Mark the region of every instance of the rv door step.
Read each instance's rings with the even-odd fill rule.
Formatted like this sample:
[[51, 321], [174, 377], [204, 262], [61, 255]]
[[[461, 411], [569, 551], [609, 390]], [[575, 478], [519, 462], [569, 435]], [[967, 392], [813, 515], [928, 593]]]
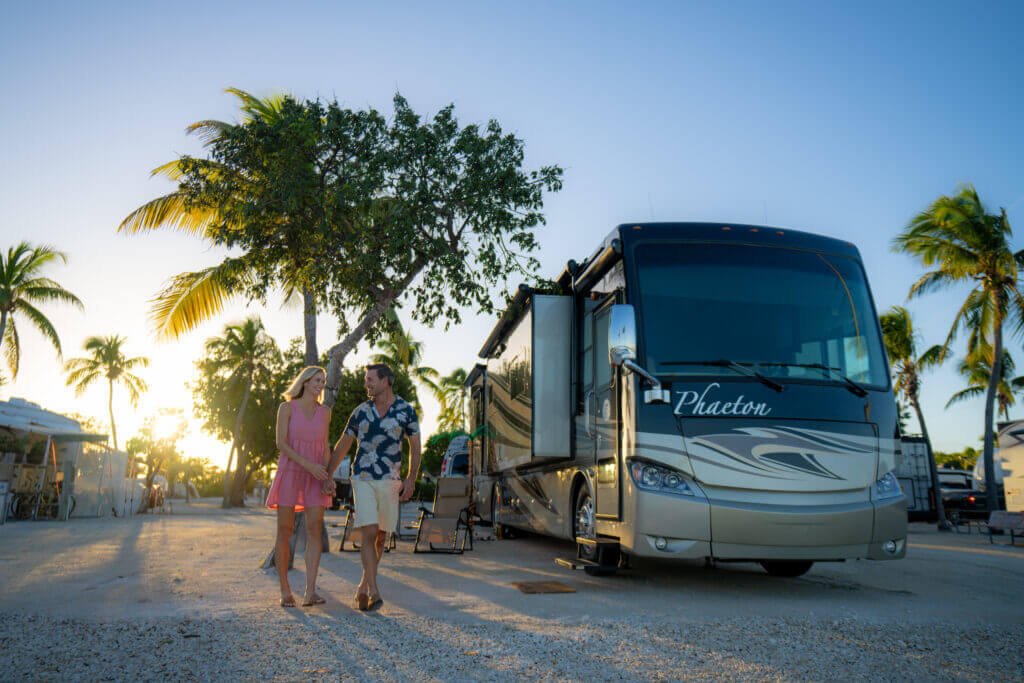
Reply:
[[591, 567], [592, 568], [600, 568], [603, 566], [593, 561], [580, 558], [555, 558], [556, 564], [574, 570], [581, 568]]
[[[583, 568], [588, 574], [597, 575], [608, 575], [616, 572], [620, 564], [620, 558], [619, 543], [617, 539], [602, 537], [595, 539], [576, 537], [577, 553], [576, 558], [555, 558], [556, 564], [572, 569]], [[584, 557], [584, 548], [588, 557]]]

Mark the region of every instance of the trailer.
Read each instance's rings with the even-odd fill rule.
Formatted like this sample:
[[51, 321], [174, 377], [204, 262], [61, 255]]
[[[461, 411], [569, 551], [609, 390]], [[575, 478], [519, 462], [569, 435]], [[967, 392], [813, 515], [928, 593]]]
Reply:
[[705, 223], [642, 223], [619, 225], [585, 261], [570, 261], [552, 288], [540, 291], [522, 285], [478, 353], [482, 360], [469, 375], [474, 500], [479, 514], [500, 528], [521, 529], [576, 541], [578, 557], [565, 563], [605, 574], [634, 556], [760, 562], [770, 574], [796, 577], [816, 562], [862, 558], [889, 560], [905, 556], [907, 502], [895, 473], [899, 443], [896, 408], [878, 320], [857, 249], [847, 242], [795, 231], [757, 226]]

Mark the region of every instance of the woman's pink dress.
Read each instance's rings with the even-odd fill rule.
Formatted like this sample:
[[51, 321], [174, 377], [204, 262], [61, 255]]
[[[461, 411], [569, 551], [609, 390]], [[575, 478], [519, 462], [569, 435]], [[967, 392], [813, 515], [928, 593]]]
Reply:
[[[287, 507], [294, 507], [297, 512], [303, 510], [307, 507], [329, 506], [331, 502], [331, 495], [321, 493], [321, 482], [296, 462], [282, 453], [279, 457], [278, 466], [266, 503], [268, 508]], [[326, 467], [328, 461], [326, 447], [328, 426], [326, 418], [327, 412], [323, 405], [318, 404], [311, 420], [307, 418], [298, 405], [293, 402], [286, 443], [299, 454], [307, 459]]]

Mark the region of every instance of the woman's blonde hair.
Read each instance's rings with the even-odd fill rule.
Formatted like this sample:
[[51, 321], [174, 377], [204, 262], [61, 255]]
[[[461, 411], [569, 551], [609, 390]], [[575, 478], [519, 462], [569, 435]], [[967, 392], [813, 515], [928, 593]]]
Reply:
[[309, 366], [304, 368], [288, 388], [281, 395], [288, 401], [296, 400], [303, 395], [305, 388], [305, 384], [314, 376], [318, 373], [322, 373], [326, 378], [326, 373], [325, 369], [319, 366]]

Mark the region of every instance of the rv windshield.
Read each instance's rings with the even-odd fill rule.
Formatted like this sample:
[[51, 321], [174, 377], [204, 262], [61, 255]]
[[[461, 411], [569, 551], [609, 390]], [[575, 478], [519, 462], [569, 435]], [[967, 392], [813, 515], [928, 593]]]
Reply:
[[[660, 375], [735, 375], [730, 368], [705, 362], [716, 358], [748, 365], [768, 377], [843, 383], [843, 376], [856, 382], [879, 387], [887, 386], [886, 368], [877, 326], [862, 269], [854, 259], [801, 250], [733, 244], [679, 244], [651, 243], [637, 245], [635, 252], [639, 289], [638, 303], [642, 329], [645, 368]], [[836, 372], [824, 372], [814, 365], [830, 367]]]

